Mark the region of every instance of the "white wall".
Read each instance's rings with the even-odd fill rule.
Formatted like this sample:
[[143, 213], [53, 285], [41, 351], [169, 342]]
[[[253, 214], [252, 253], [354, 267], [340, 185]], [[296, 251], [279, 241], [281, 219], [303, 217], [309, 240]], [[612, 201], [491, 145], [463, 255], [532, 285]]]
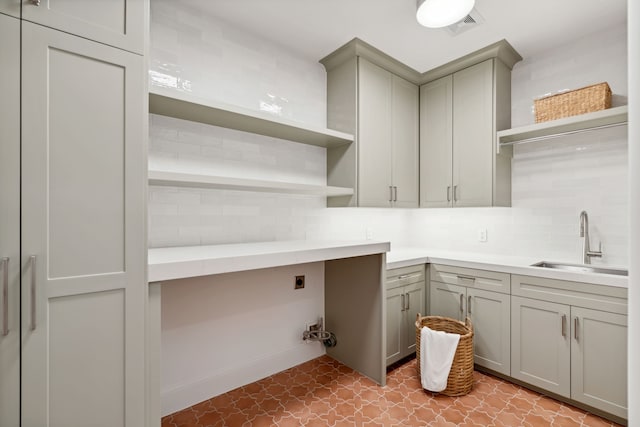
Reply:
[[[216, 395], [319, 356], [325, 352], [321, 343], [303, 344], [302, 335], [305, 325], [324, 315], [324, 267], [319, 263], [178, 281], [162, 285], [162, 414], [166, 415]], [[151, 7], [150, 84], [284, 117], [311, 125], [326, 127], [326, 75], [321, 64], [299, 59], [280, 47], [217, 19], [168, 1], [153, 0]], [[325, 200], [319, 197], [233, 191], [156, 187], [149, 188], [149, 242], [151, 247], [304, 239], [308, 229], [325, 209]], [[326, 151], [321, 148], [186, 121], [151, 115], [149, 166], [217, 175], [316, 184], [326, 184]], [[306, 275], [306, 289], [293, 291], [294, 275]]]
[[320, 64], [301, 59], [280, 46], [270, 42], [264, 35], [253, 34], [196, 9], [190, 9], [187, 2], [176, 2], [172, 0], [153, 0], [151, 5], [150, 50], [150, 84], [192, 93], [198, 96], [269, 113], [304, 123], [326, 127], [325, 70]]
[[[307, 228], [317, 219], [317, 212], [322, 211], [326, 203], [322, 197], [224, 190], [151, 186], [149, 190], [149, 247], [182, 246], [282, 240], [305, 240]], [[322, 148], [162, 116], [150, 115], [149, 167], [180, 172], [201, 173], [213, 175], [322, 185], [326, 184], [326, 150]]]
[[[302, 333], [306, 324], [315, 323], [324, 312], [324, 262], [188, 279], [164, 283], [162, 287], [162, 415], [169, 414], [209, 398], [320, 356], [325, 352], [321, 343], [306, 343], [302, 341]], [[295, 275], [305, 275], [305, 289], [294, 290]]]
[[541, 54], [523, 59], [520, 63], [515, 65], [512, 75], [512, 128], [534, 123], [533, 99], [602, 82], [608, 82], [612, 92], [612, 106], [627, 105], [627, 30], [625, 21], [605, 31], [593, 34], [558, 46]]
[[629, 186], [630, 209], [629, 213], [631, 220], [629, 238], [630, 257], [629, 268], [629, 327], [628, 378], [629, 426], [640, 425], [640, 406], [636, 403], [640, 401], [640, 367], [636, 361], [640, 359], [640, 148], [638, 144], [640, 140], [640, 3], [635, 0], [628, 0], [629, 43], [629, 135], [632, 142], [629, 151], [629, 165], [630, 169]]
[[[417, 209], [327, 209], [322, 198], [232, 191], [150, 187], [149, 239], [151, 247], [297, 239], [365, 239], [368, 230], [374, 239], [391, 240], [392, 247], [413, 246], [535, 256], [549, 260], [579, 261], [578, 214], [586, 208], [591, 218], [592, 244], [603, 241], [603, 263], [628, 265], [627, 140], [624, 127], [529, 145], [516, 146], [513, 155], [513, 208]], [[280, 317], [282, 306], [296, 306], [298, 295], [292, 292], [292, 270], [284, 269], [280, 277], [248, 274], [240, 279], [215, 277], [168, 285], [163, 288], [163, 413], [167, 413], [270, 373], [275, 366], [283, 369], [319, 354], [294, 341], [280, 342], [280, 338], [296, 340], [309, 317], [323, 314], [323, 289], [317, 289], [308, 302], [319, 313], [291, 310], [289, 318]], [[256, 35], [199, 12], [173, 6], [170, 1], [155, 0], [151, 12], [151, 83], [248, 108], [266, 111], [309, 124], [325, 126], [325, 72], [320, 64], [302, 59]], [[325, 151], [320, 148], [157, 116], [151, 116], [149, 164], [186, 171], [321, 184], [324, 180]], [[516, 65], [513, 72], [513, 120], [515, 125], [532, 123], [531, 106], [534, 96], [605, 80], [610, 82], [618, 105], [626, 100], [626, 42], [624, 25], [581, 41], [561, 46]], [[234, 313], [242, 311], [248, 319], [256, 316], [271, 319], [271, 329], [279, 333], [272, 345], [258, 346], [260, 355], [238, 352], [217, 354], [221, 336], [241, 349], [247, 328]], [[192, 307], [217, 307], [220, 288], [226, 292], [229, 311], [201, 310]], [[262, 305], [243, 304], [254, 297], [247, 289], [257, 286], [266, 292]], [[476, 231], [488, 228], [488, 243], [478, 243]], [[279, 301], [269, 300], [269, 289], [275, 293], [282, 286]], [[238, 374], [251, 366], [253, 370], [246, 378]], [[190, 359], [201, 351], [207, 359]], [[307, 274], [320, 278], [314, 266]]]

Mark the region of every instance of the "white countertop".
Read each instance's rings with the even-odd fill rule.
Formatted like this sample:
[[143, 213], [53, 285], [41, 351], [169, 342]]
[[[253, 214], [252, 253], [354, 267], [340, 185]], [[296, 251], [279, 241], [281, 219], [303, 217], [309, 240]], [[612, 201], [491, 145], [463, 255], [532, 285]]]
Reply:
[[154, 282], [200, 276], [283, 266], [384, 253], [390, 250], [390, 242], [368, 241], [285, 241], [185, 247], [159, 248], [150, 249], [148, 253], [148, 282]]
[[480, 269], [516, 274], [588, 283], [628, 288], [628, 278], [623, 276], [567, 271], [536, 267], [530, 265], [540, 261], [562, 262], [567, 260], [544, 259], [528, 257], [519, 257], [507, 255], [472, 253], [452, 251], [435, 250], [426, 248], [397, 248], [393, 247], [387, 255], [387, 269], [391, 269], [426, 263], [442, 264], [460, 267]]
[[[530, 266], [543, 259], [529, 257], [452, 251], [424, 248], [390, 247], [390, 242], [366, 241], [287, 241], [164, 248], [154, 248], [149, 250], [148, 257], [149, 261], [148, 280], [154, 282], [208, 275], [282, 266], [383, 253], [387, 252], [386, 259], [388, 269], [428, 263], [442, 264], [460, 267], [489, 270], [508, 273], [628, 288], [628, 278], [623, 276], [566, 271]], [[545, 261], [567, 261], [565, 260], [544, 260]]]

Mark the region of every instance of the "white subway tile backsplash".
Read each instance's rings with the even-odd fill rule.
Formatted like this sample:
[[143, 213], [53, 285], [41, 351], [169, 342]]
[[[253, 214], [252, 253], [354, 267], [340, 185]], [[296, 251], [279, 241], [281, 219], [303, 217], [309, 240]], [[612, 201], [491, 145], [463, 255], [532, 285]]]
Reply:
[[[582, 209], [589, 212], [593, 247], [602, 241], [604, 258], [593, 262], [627, 265], [628, 204], [627, 197], [627, 128], [621, 127], [513, 147], [512, 208], [410, 209], [326, 208], [322, 197], [219, 190], [149, 187], [149, 238], [151, 247], [299, 239], [365, 239], [369, 230], [375, 240], [391, 240], [392, 247], [411, 246], [532, 256], [547, 260], [580, 261], [579, 214]], [[317, 62], [301, 59], [279, 46], [221, 20], [165, 1], [151, 3], [151, 84], [167, 85], [196, 95], [324, 127], [326, 123], [325, 72]], [[325, 149], [151, 114], [149, 165], [171, 170], [324, 185], [326, 181], [326, 156]], [[512, 75], [512, 126], [533, 124], [533, 99], [542, 95], [607, 80], [614, 93], [614, 105], [626, 104], [626, 27], [620, 26], [545, 52], [540, 52], [516, 65]], [[486, 244], [476, 241], [479, 228], [489, 231]]]
[[285, 49], [266, 40], [263, 36], [252, 34], [205, 12], [191, 8], [184, 2], [152, 2], [151, 13], [150, 84], [193, 93], [198, 96], [269, 113], [296, 121], [326, 127], [326, 74], [321, 64], [299, 58]]

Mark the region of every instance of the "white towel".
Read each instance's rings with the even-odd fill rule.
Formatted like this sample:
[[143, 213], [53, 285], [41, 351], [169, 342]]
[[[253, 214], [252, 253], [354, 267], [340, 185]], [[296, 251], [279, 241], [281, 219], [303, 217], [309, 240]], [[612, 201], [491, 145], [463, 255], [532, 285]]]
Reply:
[[424, 326], [421, 330], [420, 367], [421, 373], [421, 384], [424, 389], [434, 392], [440, 392], [446, 388], [448, 376], [451, 368], [457, 347], [460, 338], [459, 334], [448, 333], [441, 331], [436, 331]]

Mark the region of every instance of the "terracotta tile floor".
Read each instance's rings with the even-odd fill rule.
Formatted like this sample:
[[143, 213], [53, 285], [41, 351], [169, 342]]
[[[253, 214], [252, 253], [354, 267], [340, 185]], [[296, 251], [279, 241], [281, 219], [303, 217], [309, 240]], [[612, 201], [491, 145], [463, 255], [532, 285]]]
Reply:
[[455, 398], [436, 395], [422, 390], [415, 369], [415, 358], [388, 373], [386, 387], [382, 387], [327, 356], [319, 358], [203, 402], [162, 419], [162, 427], [228, 426], [232, 427], [265, 426], [507, 426], [616, 426], [616, 424], [523, 388], [478, 372], [474, 373], [475, 384], [470, 394]]

